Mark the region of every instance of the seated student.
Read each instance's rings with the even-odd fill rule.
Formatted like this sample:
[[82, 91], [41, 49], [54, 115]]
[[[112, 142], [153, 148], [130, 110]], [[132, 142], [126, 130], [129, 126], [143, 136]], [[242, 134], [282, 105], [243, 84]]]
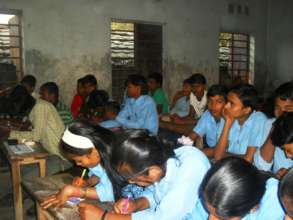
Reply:
[[66, 129], [62, 137], [60, 145], [63, 153], [68, 158], [74, 161], [76, 165], [84, 167], [89, 169], [89, 177], [95, 176], [99, 178], [99, 183], [93, 187], [82, 187], [77, 184], [73, 185], [72, 184], [66, 185], [57, 193], [45, 199], [40, 205], [45, 209], [51, 206], [55, 206], [59, 207], [64, 205], [67, 200], [71, 197], [81, 197], [93, 199], [98, 199], [103, 202], [114, 202], [114, 193], [112, 184], [105, 170], [111, 169], [109, 161], [110, 161], [110, 155], [113, 139], [113, 135], [111, 131], [100, 127], [96, 127], [84, 122], [74, 122]]
[[258, 95], [256, 89], [252, 85], [244, 84], [235, 87], [229, 91], [227, 98], [227, 103], [224, 108], [223, 115], [225, 119], [224, 127], [221, 134], [220, 138], [215, 148], [214, 153], [214, 157], [217, 161], [224, 157], [228, 154], [232, 154], [236, 155], [241, 156], [248, 161], [252, 162], [254, 153], [256, 152], [257, 148], [261, 147], [264, 141], [264, 132], [267, 119], [263, 113], [255, 111], [258, 101]]
[[[279, 192], [279, 196], [284, 209], [285, 209], [287, 215], [286, 216], [284, 220], [292, 220], [293, 218], [293, 177], [293, 169], [290, 169], [287, 174], [283, 177], [280, 183]], [[280, 219], [278, 220], [282, 220], [284, 219]]]
[[[64, 130], [64, 125], [57, 111], [54, 106], [50, 103], [42, 99], [38, 99], [36, 103], [32, 109], [29, 115], [29, 119], [32, 125], [32, 131], [20, 131], [12, 130], [6, 131], [8, 136], [12, 139], [16, 139], [20, 142], [24, 139], [33, 141], [40, 142], [50, 155], [46, 159], [46, 175], [51, 175], [57, 172], [63, 171], [71, 167], [73, 165], [63, 157], [59, 149], [59, 142], [62, 134]], [[33, 169], [29, 166], [27, 170], [24, 166], [24, 178], [30, 178], [37, 175], [38, 169]]]
[[40, 90], [40, 98], [47, 101], [51, 103], [55, 106], [57, 111], [63, 122], [65, 126], [68, 126], [73, 120], [72, 114], [67, 106], [59, 100], [59, 89], [56, 83], [54, 82], [48, 82], [41, 85]]
[[83, 83], [83, 78], [79, 78], [77, 82], [77, 86], [76, 91], [77, 89], [77, 93], [74, 97], [71, 104], [71, 111], [74, 118], [77, 118], [80, 110], [84, 102], [85, 94], [85, 89]]
[[285, 215], [281, 205], [278, 199], [278, 180], [266, 176], [250, 163], [241, 158], [234, 157], [230, 157], [221, 160], [214, 164], [212, 167], [207, 173], [202, 182], [200, 190], [200, 196], [202, 200], [202, 203], [198, 203], [191, 219], [198, 220], [204, 219], [215, 220], [229, 219], [242, 220], [275, 220], [284, 218]]
[[[275, 147], [272, 143], [271, 137], [270, 135], [270, 131], [273, 125], [272, 125], [276, 118], [270, 118], [268, 121], [266, 128], [266, 134], [267, 139], [263, 146], [258, 150], [254, 156], [254, 163], [259, 169], [267, 171], [271, 170], [279, 176], [282, 176], [287, 169], [293, 166], [292, 158], [287, 158], [283, 150], [279, 147]], [[273, 99], [274, 101], [274, 114], [277, 119], [285, 112], [289, 111], [293, 111], [293, 82], [288, 82], [290, 83], [285, 83], [278, 87], [274, 93]], [[291, 119], [289, 115], [286, 120], [292, 121], [292, 117]], [[288, 136], [291, 132], [286, 129], [288, 132]]]
[[120, 124], [115, 120], [120, 110], [120, 108], [119, 103], [118, 103], [114, 101], [111, 101], [106, 104], [105, 109], [104, 121], [99, 123], [100, 126], [107, 128], [116, 128], [121, 126], [121, 124]]
[[184, 117], [188, 115], [190, 110], [190, 104], [189, 99], [191, 92], [191, 86], [189, 78], [188, 78], [183, 81], [183, 86], [182, 91], [178, 91], [173, 98], [173, 100], [170, 106], [170, 115], [176, 115], [180, 117]]
[[4, 103], [2, 103], [2, 112], [14, 117], [18, 117], [21, 118], [27, 116], [30, 112], [35, 104], [36, 101], [27, 90], [24, 86], [20, 85], [16, 85], [12, 90], [8, 96], [4, 101]]
[[207, 100], [206, 93], [207, 95], [206, 86], [206, 81], [205, 77], [201, 74], [193, 74], [189, 79], [189, 81], [191, 85], [191, 91], [189, 100], [190, 102], [190, 111], [188, 116], [182, 118], [178, 117], [173, 117], [173, 121], [176, 123], [181, 124], [191, 123], [193, 124], [195, 123], [195, 119], [200, 118], [204, 111], [206, 110]]
[[34, 94], [34, 92], [36, 84], [36, 78], [32, 75], [25, 75], [22, 79], [20, 83], [20, 84], [24, 86], [31, 95], [35, 98], [36, 98], [36, 94]]
[[82, 79], [85, 91], [85, 94], [86, 98], [89, 96], [92, 91], [97, 90], [98, 86], [96, 77], [94, 75], [90, 74], [87, 75], [82, 78]]
[[[128, 76], [127, 83], [127, 92], [129, 99], [125, 104], [125, 105], [116, 118], [116, 121], [122, 126], [126, 128], [138, 128], [145, 129], [149, 130], [152, 134], [156, 135], [158, 131], [158, 116], [155, 102], [153, 100], [150, 96], [147, 95], [148, 90], [147, 89], [147, 84], [145, 79], [142, 75], [134, 74]], [[102, 123], [106, 126], [107, 122]]]
[[157, 108], [158, 114], [164, 113], [163, 114], [169, 113], [168, 112], [168, 101], [166, 97], [165, 93], [162, 88], [163, 79], [161, 74], [159, 73], [153, 73], [148, 76], [148, 84], [149, 94], [154, 100], [157, 106]]
[[198, 190], [203, 177], [210, 167], [209, 161], [203, 153], [194, 147], [188, 146], [184, 146], [174, 150], [169, 146], [161, 142], [157, 137], [149, 135], [145, 130], [126, 130], [118, 135], [118, 140], [117, 147], [113, 148], [111, 163], [112, 165], [124, 179], [131, 183], [146, 187], [140, 199], [132, 200], [122, 199], [116, 202], [114, 206], [115, 213], [108, 213], [96, 206], [84, 203], [79, 206], [80, 214], [82, 219], [86, 219], [90, 217], [93, 219], [122, 220], [134, 220], [138, 219], [151, 220], [171, 220], [184, 219], [190, 215], [198, 199]]
[[214, 153], [214, 149], [213, 149], [216, 145], [220, 134], [221, 134], [224, 123], [224, 120], [222, 116], [222, 113], [226, 103], [227, 91], [225, 87], [220, 85], [214, 85], [209, 88], [207, 93], [208, 101], [208, 110], [205, 111], [197, 123], [189, 137], [194, 141], [199, 137], [205, 137], [206, 143], [208, 146], [208, 148], [204, 148], [203, 151], [208, 157], [213, 157]]

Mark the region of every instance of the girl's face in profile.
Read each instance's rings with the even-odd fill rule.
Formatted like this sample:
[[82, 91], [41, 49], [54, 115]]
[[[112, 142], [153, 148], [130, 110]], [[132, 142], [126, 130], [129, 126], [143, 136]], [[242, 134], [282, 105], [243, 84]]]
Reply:
[[100, 156], [96, 148], [93, 148], [91, 152], [91, 153], [85, 155], [79, 156], [73, 156], [72, 159], [75, 163], [77, 165], [83, 167], [91, 168], [97, 166], [100, 162]]
[[141, 171], [137, 173], [134, 173], [131, 167], [127, 164], [122, 164], [118, 169], [119, 174], [123, 176], [129, 183], [138, 185], [144, 187], [150, 186], [156, 182], [159, 182], [163, 175], [163, 170], [158, 166], [152, 166], [148, 168], [146, 168]]

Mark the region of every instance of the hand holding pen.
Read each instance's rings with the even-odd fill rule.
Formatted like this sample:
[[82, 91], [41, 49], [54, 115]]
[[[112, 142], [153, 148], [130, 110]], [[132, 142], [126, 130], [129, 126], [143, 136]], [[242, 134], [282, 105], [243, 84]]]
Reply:
[[83, 171], [80, 177], [74, 179], [72, 183], [72, 185], [76, 186], [81, 187], [87, 184], [85, 183], [84, 178], [86, 171], [86, 169], [83, 169]]

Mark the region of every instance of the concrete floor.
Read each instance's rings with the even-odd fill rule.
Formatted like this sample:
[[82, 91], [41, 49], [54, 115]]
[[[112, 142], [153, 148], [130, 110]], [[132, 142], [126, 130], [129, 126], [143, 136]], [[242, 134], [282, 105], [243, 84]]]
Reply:
[[[13, 198], [9, 199], [11, 202], [11, 204], [7, 204], [3, 205], [3, 203], [1, 200], [2, 197], [7, 193], [8, 187], [11, 183], [10, 172], [8, 166], [0, 159], [1, 160], [0, 164], [0, 220], [15, 220], [14, 215]], [[30, 198], [28, 198], [23, 201], [24, 206], [24, 220], [37, 220], [36, 216], [29, 216], [26, 214], [26, 210], [34, 205]]]

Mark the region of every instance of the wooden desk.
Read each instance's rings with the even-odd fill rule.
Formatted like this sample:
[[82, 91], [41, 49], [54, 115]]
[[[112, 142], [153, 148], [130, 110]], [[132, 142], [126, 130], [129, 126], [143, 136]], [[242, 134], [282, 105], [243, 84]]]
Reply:
[[[80, 218], [77, 206], [73, 205], [66, 205], [61, 208], [55, 208], [51, 207], [46, 210], [42, 209], [38, 204], [45, 198], [49, 196], [58, 192], [60, 188], [61, 188], [66, 184], [70, 184], [73, 179], [73, 175], [66, 173], [61, 174], [50, 176], [43, 178], [37, 178], [32, 181], [23, 181], [22, 185], [29, 194], [37, 203], [38, 220], [50, 219], [71, 220], [80, 220]], [[111, 210], [112, 205], [108, 203], [101, 203], [96, 200], [86, 200], [86, 202], [94, 203], [104, 209]]]
[[159, 123], [159, 127], [162, 128], [169, 130], [173, 132], [175, 132], [180, 134], [187, 135], [191, 132], [195, 125], [196, 124], [176, 124], [172, 122], [161, 121], [160, 119]]
[[18, 220], [22, 220], [23, 218], [22, 194], [21, 183], [21, 166], [24, 165], [37, 163], [39, 166], [40, 176], [43, 177], [46, 175], [46, 158], [48, 154], [44, 149], [44, 148], [39, 145], [33, 146], [34, 152], [25, 154], [14, 154], [10, 151], [8, 150], [6, 146], [4, 146], [4, 142], [2, 142], [0, 148], [1, 152], [3, 152], [7, 159], [10, 165], [11, 171], [13, 190], [14, 205], [15, 213], [15, 219]]

